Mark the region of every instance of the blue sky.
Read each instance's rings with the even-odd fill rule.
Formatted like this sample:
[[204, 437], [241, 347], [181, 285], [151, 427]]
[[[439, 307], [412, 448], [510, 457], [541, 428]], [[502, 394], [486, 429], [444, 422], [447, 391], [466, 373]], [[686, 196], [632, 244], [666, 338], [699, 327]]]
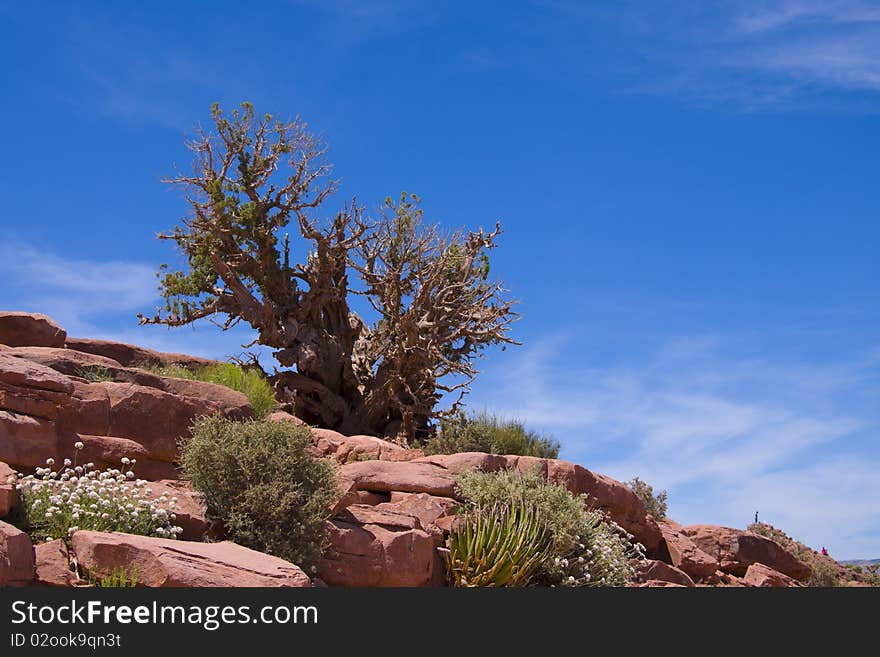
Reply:
[[0, 307], [47, 312], [74, 334], [122, 339], [161, 348], [215, 356], [237, 353], [247, 334], [220, 334], [211, 326], [173, 330], [139, 328], [133, 316], [156, 305], [154, 267], [172, 258], [169, 245], [153, 239], [186, 212], [181, 197], [158, 181], [189, 160], [182, 141], [216, 100], [228, 106], [249, 99], [261, 111], [303, 116], [329, 143], [344, 197], [355, 193], [370, 208], [403, 189], [422, 195], [427, 216], [450, 226], [478, 227], [500, 219], [505, 229], [492, 269], [521, 301], [515, 333], [525, 346], [489, 354], [470, 404], [509, 413], [562, 440], [564, 457], [625, 480], [635, 474], [670, 493], [670, 515], [684, 523], [705, 522], [744, 526], [759, 509], [762, 518], [843, 559], [880, 557], [880, 332], [878, 328], [880, 168], [880, 3], [840, 0], [757, 2], [371, 2], [201, 3], [177, 2], [0, 3], [4, 140], [1, 188]]

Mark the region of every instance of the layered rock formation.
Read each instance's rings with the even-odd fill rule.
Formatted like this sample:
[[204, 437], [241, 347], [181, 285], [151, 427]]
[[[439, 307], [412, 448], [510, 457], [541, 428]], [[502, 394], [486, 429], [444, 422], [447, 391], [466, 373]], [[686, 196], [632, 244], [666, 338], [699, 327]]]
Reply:
[[[176, 468], [178, 445], [198, 416], [217, 413], [237, 420], [254, 416], [246, 396], [219, 385], [161, 376], [139, 368], [145, 364], [195, 367], [212, 362], [179, 354], [166, 354], [122, 343], [66, 337], [66, 332], [46, 316], [0, 312], [0, 519], [18, 503], [17, 491], [6, 479], [16, 471], [27, 473], [46, 461], [72, 455], [76, 441], [83, 444], [78, 458], [101, 467], [118, 465], [123, 457], [136, 458], [138, 475], [151, 481], [152, 494], [178, 498], [177, 523], [185, 530], [180, 540], [80, 531], [67, 543], [57, 540], [34, 547], [26, 534], [0, 520], [0, 585], [74, 586], [83, 584], [70, 565], [74, 558], [82, 569], [104, 572], [118, 567], [138, 570], [138, 583], [148, 586], [309, 586], [311, 581], [297, 566], [225, 541], [204, 544], [203, 539], [222, 540], [222, 529], [208, 525], [203, 500], [182, 481]], [[810, 577], [810, 567], [772, 540], [747, 531], [709, 525], [681, 526], [669, 520], [655, 521], [639, 498], [623, 483], [564, 460], [472, 453], [430, 456], [372, 436], [346, 436], [324, 429], [312, 429], [314, 453], [335, 463], [340, 494], [327, 525], [330, 547], [318, 568], [317, 578], [328, 586], [431, 586], [445, 583], [444, 568], [439, 551], [455, 522], [460, 503], [455, 477], [466, 470], [538, 472], [549, 482], [560, 484], [606, 514], [645, 546], [650, 559], [639, 567], [635, 586], [796, 586]], [[300, 419], [279, 410], [268, 419], [302, 425]]]

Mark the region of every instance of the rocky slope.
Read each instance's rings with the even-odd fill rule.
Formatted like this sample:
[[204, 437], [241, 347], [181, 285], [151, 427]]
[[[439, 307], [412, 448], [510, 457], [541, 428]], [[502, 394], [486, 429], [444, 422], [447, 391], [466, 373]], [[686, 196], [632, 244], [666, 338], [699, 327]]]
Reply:
[[[436, 586], [444, 583], [443, 564], [438, 552], [455, 521], [458, 507], [454, 477], [465, 470], [538, 469], [547, 480], [564, 485], [575, 494], [583, 493], [645, 546], [649, 558], [639, 570], [636, 586], [799, 586], [810, 578], [811, 567], [774, 540], [749, 531], [710, 525], [681, 526], [669, 520], [656, 521], [626, 485], [566, 460], [470, 453], [425, 457], [422, 453], [370, 436], [346, 436], [324, 429], [312, 429], [315, 452], [335, 462], [341, 495], [328, 522], [331, 547], [312, 579], [295, 565], [228, 542], [206, 543], [200, 541], [209, 531], [201, 501], [180, 478], [176, 465], [178, 439], [185, 437], [194, 418], [215, 412], [234, 419], [252, 417], [252, 410], [245, 396], [219, 385], [153, 375], [138, 366], [174, 363], [189, 367], [210, 362], [179, 354], [165, 354], [125, 344], [71, 337], [48, 316], [0, 311], [0, 519], [9, 514], [18, 502], [15, 487], [4, 482], [16, 471], [28, 473], [48, 459], [72, 454], [74, 443], [83, 442], [82, 457], [100, 467], [118, 464], [123, 457], [138, 459], [138, 475], [152, 481], [153, 495], [174, 494], [180, 501], [176, 520], [185, 530], [180, 540], [85, 531], [75, 532], [68, 545], [59, 540], [33, 546], [27, 534], [0, 520], [0, 586], [70, 586], [79, 583], [70, 563], [103, 572], [136, 565], [144, 586]], [[296, 417], [277, 411], [270, 420], [302, 424]]]

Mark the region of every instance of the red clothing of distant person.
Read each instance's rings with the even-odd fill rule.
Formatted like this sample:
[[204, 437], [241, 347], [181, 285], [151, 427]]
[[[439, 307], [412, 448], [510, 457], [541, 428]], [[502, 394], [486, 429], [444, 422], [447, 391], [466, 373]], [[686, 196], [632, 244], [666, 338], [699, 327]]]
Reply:
[[825, 547], [822, 547], [821, 554], [824, 556], [828, 556], [829, 553]]

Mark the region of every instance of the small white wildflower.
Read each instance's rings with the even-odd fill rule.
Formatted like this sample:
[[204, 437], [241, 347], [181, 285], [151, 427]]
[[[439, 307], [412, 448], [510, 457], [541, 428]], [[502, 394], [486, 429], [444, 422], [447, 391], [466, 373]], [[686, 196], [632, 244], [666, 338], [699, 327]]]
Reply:
[[84, 446], [83, 442], [79, 441], [77, 441], [74, 445], [75, 449], [80, 450], [84, 448]]
[[47, 458], [46, 460], [46, 464], [50, 466], [54, 465], [55, 462], [53, 458]]

